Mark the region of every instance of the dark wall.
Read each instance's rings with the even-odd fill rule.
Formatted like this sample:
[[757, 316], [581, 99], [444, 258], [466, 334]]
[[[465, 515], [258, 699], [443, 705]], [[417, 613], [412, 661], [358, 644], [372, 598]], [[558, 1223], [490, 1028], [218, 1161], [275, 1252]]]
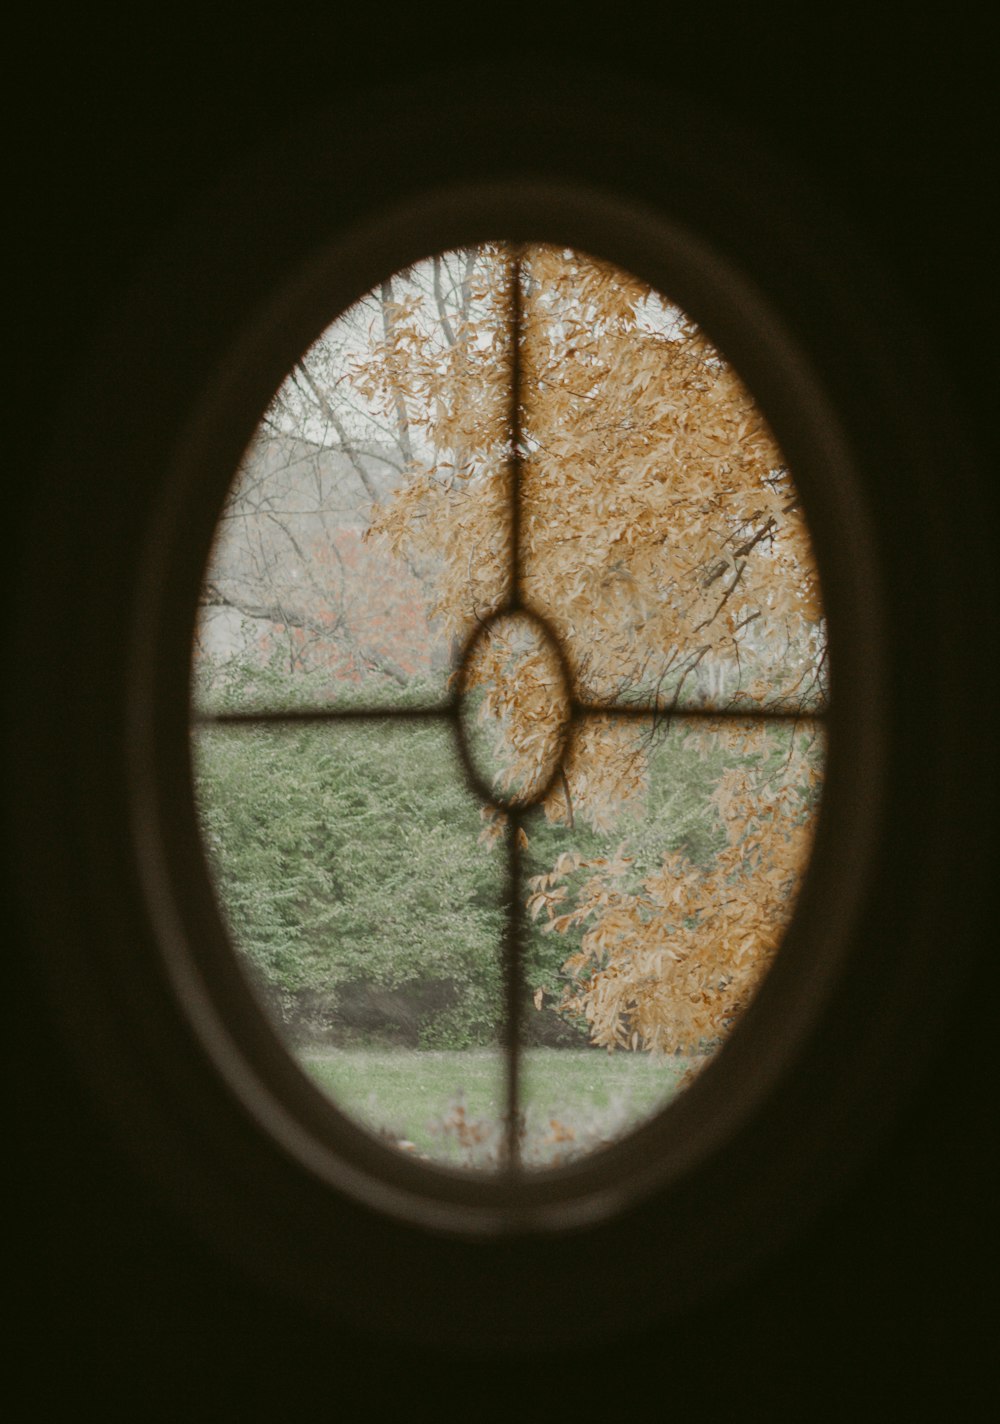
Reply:
[[[338, 1331], [244, 1277], [168, 1208], [114, 1142], [80, 1088], [31, 961], [9, 949], [5, 1033], [17, 1131], [7, 1173], [14, 1179], [15, 1313], [25, 1336], [15, 1352], [31, 1418], [66, 1418], [84, 1403], [103, 1404], [107, 1417], [238, 1418], [379, 1417], [384, 1410], [414, 1412], [424, 1398], [442, 1418], [488, 1416], [504, 1404], [528, 1418], [633, 1413], [650, 1390], [657, 1415], [814, 1418], [852, 1406], [858, 1417], [919, 1417], [932, 1400], [977, 1419], [988, 1400], [993, 1237], [991, 979], [987, 965], [986, 822], [927, 829], [929, 834], [968, 836], [971, 873], [963, 886], [962, 940], [977, 936], [979, 960], [922, 1077], [864, 1170], [789, 1248], [691, 1318], [658, 1321], [628, 1338], [535, 1357], [463, 1358]], [[481, 43], [467, 36], [468, 12], [434, 24], [339, 22], [317, 36], [274, 18], [257, 34], [206, 34], [172, 19], [159, 35], [111, 42], [99, 18], [51, 34], [40, 25], [14, 57], [19, 102], [5, 137], [18, 173], [10, 187], [7, 321], [16, 381], [7, 416], [6, 537], [14, 542], [59, 405], [107, 305], [165, 231], [245, 153], [289, 120], [365, 81], [425, 74], [427, 86], [455, 86], [479, 45], [510, 57], [523, 42], [541, 63], [585, 64], [586, 83], [633, 76], [748, 127], [811, 178], [860, 233], [930, 333], [963, 404], [967, 437], [989, 452], [995, 408], [995, 234], [987, 201], [997, 141], [992, 93], [981, 59], [986, 33], [906, 23], [850, 33], [832, 22], [808, 35], [746, 20], [727, 31], [721, 12], [701, 23], [612, 15], [586, 33], [567, 7], [560, 21], [501, 14], [489, 18]], [[974, 681], [953, 691], [964, 716], [974, 720], [990, 697], [992, 608], [978, 603], [966, 611], [983, 626], [983, 655]], [[11, 589], [7, 619], [31, 619]], [[10, 699], [18, 694], [18, 667], [8, 667]], [[979, 519], [992, 520], [986, 489]]]

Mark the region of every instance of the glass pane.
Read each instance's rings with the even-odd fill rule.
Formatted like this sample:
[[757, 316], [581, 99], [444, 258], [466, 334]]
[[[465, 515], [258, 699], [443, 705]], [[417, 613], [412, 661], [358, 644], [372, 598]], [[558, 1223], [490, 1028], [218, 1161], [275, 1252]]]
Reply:
[[477, 842], [483, 820], [462, 779], [450, 726], [436, 718], [424, 722], [334, 723], [318, 727], [235, 727], [202, 729], [195, 734], [196, 792], [202, 832], [219, 899], [240, 959], [291, 1053], [341, 1107], [383, 1140], [430, 1160], [490, 1167], [496, 1154], [503, 1097], [503, 1061], [497, 1042], [502, 1002], [499, 961], [502, 860]]
[[534, 247], [525, 258], [524, 418], [525, 446], [523, 545], [527, 598], [558, 630], [585, 702], [676, 700], [679, 706], [821, 707], [825, 697], [825, 639], [818, 576], [792, 476], [760, 410], [736, 374], [683, 311], [620, 269], [568, 249]]
[[331, 325], [283, 383], [257, 431], [229, 493], [203, 583], [196, 641], [194, 704], [199, 712], [352, 704], [396, 706], [442, 702], [454, 658], [473, 628], [509, 591], [505, 355], [509, 345], [505, 267], [492, 248], [431, 259], [385, 282]]
[[554, 794], [545, 810], [531, 812], [525, 856], [529, 928], [526, 970], [529, 997], [524, 1028], [525, 1161], [532, 1166], [554, 1165], [609, 1143], [670, 1101], [716, 1053], [773, 960], [792, 910], [809, 854], [822, 777], [823, 741], [814, 724], [675, 723], [669, 728], [595, 718], [581, 728], [568, 779], [589, 755], [605, 766], [617, 760], [622, 776], [591, 783], [571, 803]]
[[541, 623], [523, 614], [498, 616], [482, 629], [465, 658], [462, 676], [463, 697], [460, 715], [474, 771], [482, 788], [498, 805], [528, 804], [542, 796], [563, 755], [570, 714], [568, 689], [557, 652]]

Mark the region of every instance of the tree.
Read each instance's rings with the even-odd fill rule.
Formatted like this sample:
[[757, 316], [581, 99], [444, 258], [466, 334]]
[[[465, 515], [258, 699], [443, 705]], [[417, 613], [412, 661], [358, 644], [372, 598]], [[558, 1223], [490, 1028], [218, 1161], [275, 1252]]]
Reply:
[[[562, 249], [535, 247], [522, 257], [521, 419], [524, 447], [520, 479], [523, 598], [557, 631], [580, 699], [591, 704], [651, 700], [679, 712], [724, 689], [728, 709], [742, 702], [768, 711], [815, 710], [824, 696], [825, 651], [817, 577], [794, 486], [760, 412], [734, 372], [683, 314], [619, 270]], [[598, 1043], [665, 1048], [715, 1036], [745, 1003], [778, 943], [806, 853], [818, 775], [817, 760], [785, 733], [788, 751], [776, 760], [770, 749], [727, 769], [713, 794], [727, 842], [707, 874], [674, 853], [635, 888], [626, 887], [631, 858], [619, 854], [589, 863], [569, 850], [534, 884], [529, 908], [558, 931], [589, 923], [581, 948], [566, 962], [575, 982], [564, 1003], [585, 1013]], [[440, 363], [420, 336], [418, 306], [399, 312], [391, 336], [371, 354], [367, 391], [384, 399], [405, 386], [419, 398], [419, 421], [436, 458], [398, 490], [374, 526], [397, 550], [434, 551], [441, 561], [436, 609], [461, 639], [474, 619], [502, 604], [509, 578], [508, 455], [498, 368], [509, 367], [510, 254], [497, 247], [483, 253], [482, 323]], [[648, 794], [649, 751], [657, 726], [597, 713], [577, 727], [561, 779], [544, 806], [549, 821], [609, 827], [627, 804]], [[503, 724], [509, 784], [529, 782], [539, 763], [539, 690], [551, 673], [536, 650], [517, 661], [512, 632], [501, 623], [472, 676], [489, 690], [483, 709]], [[567, 877], [584, 867], [591, 872], [568, 909]], [[478, 550], [474, 579], [466, 564], [470, 548]], [[748, 733], [713, 731], [738, 744]]]
[[[695, 325], [665, 298], [619, 269], [565, 249], [535, 246], [517, 254], [497, 244], [432, 259], [384, 284], [324, 335], [279, 392], [253, 454], [295, 437], [341, 462], [327, 485], [354, 489], [337, 524], [322, 480], [316, 479], [313, 543], [295, 536], [285, 489], [245, 473], [229, 504], [233, 526], [257, 539], [258, 592], [234, 595], [236, 559], [217, 558], [205, 589], [293, 640], [297, 657], [382, 699], [445, 665], [484, 622], [490, 626], [464, 671], [502, 787], [529, 789], [543, 776], [558, 738], [554, 658], [520, 618], [493, 619], [509, 599], [513, 569], [511, 377], [517, 341], [518, 559], [521, 598], [558, 637], [577, 699], [590, 710], [574, 724], [562, 768], [542, 807], [552, 861], [532, 877], [526, 909], [551, 936], [569, 936], [560, 976], [534, 974], [535, 1000], [584, 1017], [597, 1044], [667, 1050], [713, 1042], [748, 1000], [778, 945], [807, 855], [823, 757], [817, 721], [826, 697], [826, 646], [818, 581], [794, 483], [762, 415], [736, 374]], [[697, 853], [664, 817], [680, 813], [656, 781], [670, 761], [693, 753], [714, 762], [714, 779], [698, 807], [703, 844]], [[286, 565], [259, 533], [265, 516], [310, 571], [292, 600], [277, 584]], [[352, 583], [346, 572], [347, 525], [368, 560]], [[504, 835], [504, 817], [486, 809], [485, 842]], [[417, 626], [428, 644], [413, 663]]]

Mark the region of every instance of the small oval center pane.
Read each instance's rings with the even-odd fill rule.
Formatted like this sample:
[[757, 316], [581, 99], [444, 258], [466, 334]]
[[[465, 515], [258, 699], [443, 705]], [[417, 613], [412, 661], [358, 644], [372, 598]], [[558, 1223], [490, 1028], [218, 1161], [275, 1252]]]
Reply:
[[476, 788], [496, 807], [529, 806], [543, 798], [557, 776], [566, 744], [571, 709], [569, 691], [557, 647], [541, 621], [530, 614], [521, 612], [495, 617], [472, 639], [459, 673], [462, 695], [460, 730]]

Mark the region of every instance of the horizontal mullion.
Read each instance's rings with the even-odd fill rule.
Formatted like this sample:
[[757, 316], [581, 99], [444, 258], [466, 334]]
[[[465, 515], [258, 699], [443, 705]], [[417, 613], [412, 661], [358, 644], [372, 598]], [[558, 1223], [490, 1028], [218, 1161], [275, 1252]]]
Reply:
[[279, 725], [283, 724], [304, 725], [339, 721], [358, 722], [383, 722], [389, 720], [422, 721], [438, 719], [454, 719], [458, 713], [456, 704], [450, 701], [441, 704], [415, 707], [380, 707], [370, 706], [343, 708], [272, 709], [217, 713], [193, 713], [192, 722], [200, 726]]
[[[267, 709], [219, 713], [195, 712], [191, 720], [195, 725], [208, 726], [244, 725], [314, 724], [333, 721], [452, 720], [458, 715], [458, 703], [450, 701], [439, 704], [414, 707], [369, 706], [345, 708]], [[589, 703], [574, 700], [571, 705], [574, 716], [604, 716], [671, 721], [824, 721], [829, 709], [671, 707], [652, 704], [614, 703]]]
[[578, 716], [600, 715], [638, 719], [651, 719], [661, 721], [678, 721], [691, 720], [714, 721], [728, 720], [736, 722], [757, 721], [824, 721], [828, 714], [828, 709], [782, 708], [726, 708], [680, 707], [649, 704], [611, 703], [589, 703], [574, 700], [572, 704], [573, 713]]

